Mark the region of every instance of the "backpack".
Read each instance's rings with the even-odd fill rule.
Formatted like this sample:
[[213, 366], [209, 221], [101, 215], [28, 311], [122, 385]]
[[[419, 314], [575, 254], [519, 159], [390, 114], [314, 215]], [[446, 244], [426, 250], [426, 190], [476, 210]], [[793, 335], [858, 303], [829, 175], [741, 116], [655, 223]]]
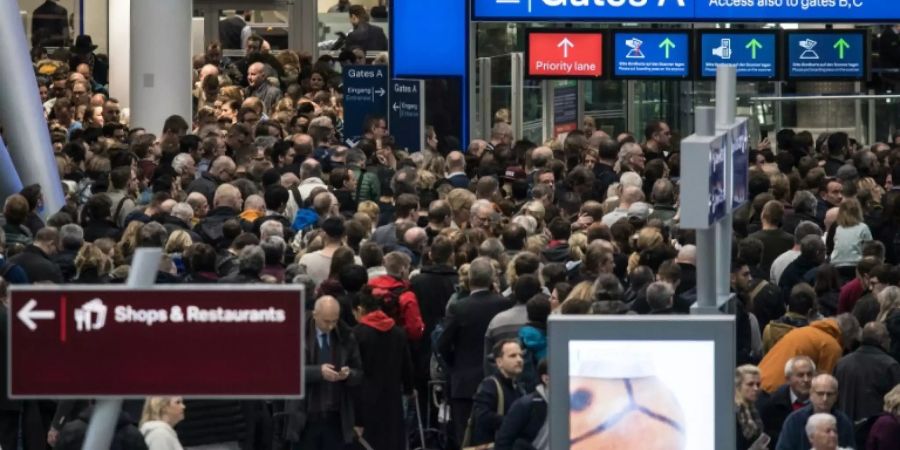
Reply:
[[400, 308], [400, 298], [404, 292], [409, 291], [409, 287], [404, 283], [403, 285], [388, 289], [374, 287], [372, 290], [372, 295], [377, 298], [381, 299], [383, 303], [382, 309], [384, 313], [393, 319], [398, 324], [403, 324], [404, 322]]

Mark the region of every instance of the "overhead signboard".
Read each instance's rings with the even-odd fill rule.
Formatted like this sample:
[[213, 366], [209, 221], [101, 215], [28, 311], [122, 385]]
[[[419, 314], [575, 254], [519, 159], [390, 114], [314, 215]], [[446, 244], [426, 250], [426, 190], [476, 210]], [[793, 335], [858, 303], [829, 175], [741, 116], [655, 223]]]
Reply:
[[824, 22], [889, 23], [900, 22], [900, 13], [894, 0], [472, 0], [472, 18], [477, 21], [568, 21], [693, 22]]
[[569, 30], [559, 31], [529, 30], [526, 34], [527, 38], [526, 56], [528, 64], [527, 76], [534, 78], [563, 78], [567, 79], [588, 78], [594, 79], [603, 76], [603, 54], [604, 36], [602, 32], [584, 32]]
[[866, 80], [868, 73], [868, 40], [866, 31], [847, 30], [849, 31], [800, 31], [787, 33], [785, 43], [787, 47], [786, 56], [786, 74], [788, 79], [803, 80]]
[[699, 35], [700, 49], [699, 61], [700, 65], [698, 72], [701, 78], [714, 78], [716, 74], [716, 68], [720, 65], [731, 65], [736, 67], [738, 79], [747, 79], [762, 80], [778, 78], [778, 36], [776, 32], [701, 31]]
[[658, 31], [624, 30], [613, 33], [613, 76], [620, 79], [631, 78], [677, 78], [683, 79], [691, 77], [691, 40], [690, 33], [679, 31]]
[[353, 66], [343, 67], [344, 137], [355, 141], [365, 132], [364, 127], [366, 120], [373, 117], [379, 117], [387, 119], [388, 87], [388, 66]]
[[425, 146], [425, 120], [424, 109], [425, 99], [424, 92], [425, 82], [420, 80], [392, 80], [390, 84], [390, 105], [389, 122], [391, 133], [395, 139], [396, 147], [410, 152], [423, 150]]
[[155, 286], [151, 289], [84, 285], [61, 288], [32, 286], [12, 288], [9, 319], [9, 391], [14, 398], [57, 398], [142, 397], [154, 395], [179, 395], [195, 397], [300, 397], [303, 393], [303, 347], [304, 327], [302, 290], [295, 287], [199, 286], [195, 288]]

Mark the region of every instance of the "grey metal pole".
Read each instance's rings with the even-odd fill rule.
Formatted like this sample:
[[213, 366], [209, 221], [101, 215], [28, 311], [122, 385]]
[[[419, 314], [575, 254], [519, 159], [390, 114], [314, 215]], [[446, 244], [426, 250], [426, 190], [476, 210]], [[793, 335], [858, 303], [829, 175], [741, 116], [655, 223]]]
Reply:
[[[86, 450], [109, 449], [113, 437], [116, 424], [122, 407], [123, 398], [107, 398], [96, 400], [82, 449]], [[135, 252], [127, 281], [127, 286], [133, 288], [146, 288], [154, 284], [162, 254], [161, 248], [141, 248]]]
[[4, 137], [14, 164], [21, 180], [25, 184], [41, 184], [46, 214], [54, 213], [65, 205], [65, 199], [40, 98], [18, 5], [16, 1], [1, 1], [0, 6], [0, 58], [6, 62], [4, 69], [4, 82], [0, 90], [0, 122], [4, 129]]
[[[716, 299], [716, 256], [715, 252], [716, 244], [716, 233], [714, 228], [696, 230], [696, 258], [697, 278], [696, 282], [697, 292], [697, 300], [691, 310], [691, 314], [717, 314]], [[695, 108], [695, 135], [707, 137], [715, 135], [715, 108], [702, 106]]]
[[[715, 225], [716, 243], [715, 255], [716, 259], [716, 296], [718, 305], [724, 304], [730, 296], [730, 270], [732, 255], [733, 223], [732, 199], [733, 193], [733, 180], [726, 183], [727, 215]], [[736, 121], [737, 103], [737, 70], [735, 66], [721, 65], [717, 67], [716, 88], [716, 128], [726, 130], [732, 127]], [[726, 178], [733, 179], [733, 150], [729, 147], [726, 152], [725, 166]]]

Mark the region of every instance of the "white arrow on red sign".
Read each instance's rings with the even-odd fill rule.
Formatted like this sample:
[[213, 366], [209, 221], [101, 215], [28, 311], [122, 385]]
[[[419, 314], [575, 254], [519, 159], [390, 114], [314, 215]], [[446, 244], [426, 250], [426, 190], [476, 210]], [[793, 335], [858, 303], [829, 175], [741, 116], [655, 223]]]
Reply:
[[568, 58], [569, 49], [574, 47], [575, 45], [566, 37], [564, 37], [564, 39], [558, 43], [557, 47], [559, 47], [563, 48], [563, 56], [564, 58]]
[[51, 310], [37, 310], [33, 309], [37, 306], [36, 300], [31, 299], [21, 308], [17, 314], [17, 317], [32, 331], [36, 330], [37, 325], [33, 320], [50, 320], [55, 318], [55, 311]]

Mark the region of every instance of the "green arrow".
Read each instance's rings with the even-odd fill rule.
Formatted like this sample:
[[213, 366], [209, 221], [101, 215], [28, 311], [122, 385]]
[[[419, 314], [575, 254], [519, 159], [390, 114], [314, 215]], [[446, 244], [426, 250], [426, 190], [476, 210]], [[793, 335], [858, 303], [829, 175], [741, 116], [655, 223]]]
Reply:
[[670, 55], [670, 51], [671, 49], [676, 47], [676, 46], [673, 41], [672, 41], [667, 37], [659, 46], [660, 48], [664, 48], [665, 50], [665, 59], [669, 59]]
[[751, 57], [754, 61], [757, 57], [757, 50], [762, 48], [763, 47], [761, 43], [757, 40], [754, 38], [747, 44], [745, 48], [747, 48], [751, 50]]
[[845, 50], [850, 48], [850, 45], [845, 39], [841, 38], [832, 46], [837, 49], [838, 49], [839, 55], [839, 59], [843, 60], [845, 55]]

